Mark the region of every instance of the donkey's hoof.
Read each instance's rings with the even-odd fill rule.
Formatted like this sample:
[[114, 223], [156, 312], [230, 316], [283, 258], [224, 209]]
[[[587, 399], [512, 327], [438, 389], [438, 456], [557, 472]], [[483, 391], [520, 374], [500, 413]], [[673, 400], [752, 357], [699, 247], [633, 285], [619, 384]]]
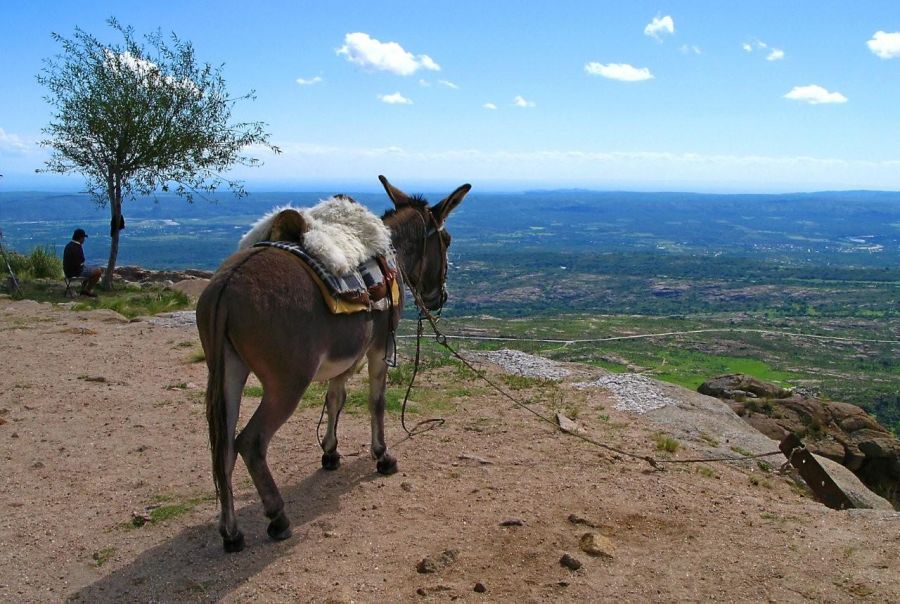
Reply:
[[321, 460], [323, 469], [328, 471], [332, 471], [337, 470], [340, 466], [340, 455], [335, 451], [329, 453], [324, 453]]
[[279, 515], [272, 519], [267, 528], [267, 532], [270, 538], [277, 541], [288, 539], [292, 534], [290, 527], [290, 522], [284, 513], [282, 511]]
[[398, 471], [398, 466], [396, 458], [388, 454], [384, 454], [376, 463], [376, 468], [379, 473], [386, 476], [394, 474]]
[[244, 549], [245, 545], [244, 535], [239, 531], [234, 537], [223, 537], [223, 545], [226, 553], [234, 553], [242, 551]]

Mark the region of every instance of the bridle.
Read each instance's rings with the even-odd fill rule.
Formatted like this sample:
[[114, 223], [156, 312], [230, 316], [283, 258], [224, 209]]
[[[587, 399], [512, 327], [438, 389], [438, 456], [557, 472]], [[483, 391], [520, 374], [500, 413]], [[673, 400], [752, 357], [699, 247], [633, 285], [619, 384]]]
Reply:
[[[420, 255], [418, 269], [415, 284], [407, 279], [407, 281], [421, 316], [423, 312], [430, 312], [434, 317], [439, 317], [447, 300], [446, 281], [448, 272], [447, 249], [444, 239], [440, 234], [444, 229], [438, 222], [431, 210], [427, 206], [424, 210], [424, 217], [420, 212], [419, 215], [423, 222], [422, 251]], [[430, 311], [424, 303], [424, 297], [419, 289], [423, 281], [428, 240], [436, 234], [440, 247], [440, 256], [442, 260], [440, 279], [440, 303], [437, 309]]]

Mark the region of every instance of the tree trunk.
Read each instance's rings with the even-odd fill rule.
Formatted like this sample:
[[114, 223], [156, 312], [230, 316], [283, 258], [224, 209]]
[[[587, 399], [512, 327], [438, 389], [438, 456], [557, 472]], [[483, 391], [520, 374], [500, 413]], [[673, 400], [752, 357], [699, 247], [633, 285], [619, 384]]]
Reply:
[[102, 285], [104, 289], [108, 290], [112, 289], [113, 276], [119, 248], [120, 226], [122, 223], [122, 194], [121, 179], [117, 176], [114, 181], [110, 183], [109, 189], [109, 193], [111, 213], [110, 231], [111, 241], [109, 258], [107, 268], [104, 274]]

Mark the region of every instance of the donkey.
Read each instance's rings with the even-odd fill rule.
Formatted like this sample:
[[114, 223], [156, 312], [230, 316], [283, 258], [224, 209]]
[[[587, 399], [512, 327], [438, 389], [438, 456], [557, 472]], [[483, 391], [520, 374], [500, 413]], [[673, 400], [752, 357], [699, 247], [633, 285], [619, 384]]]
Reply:
[[[451, 238], [444, 227], [447, 216], [458, 206], [472, 186], [465, 184], [431, 208], [422, 197], [408, 195], [378, 176], [395, 207], [381, 218], [390, 231], [400, 273], [401, 304], [388, 310], [331, 315], [316, 284], [295, 256], [274, 247], [257, 247], [239, 251], [222, 264], [199, 299], [196, 312], [198, 329], [209, 372], [206, 399], [214, 481], [221, 508], [218, 527], [227, 553], [243, 550], [244, 538], [237, 525], [231, 480], [238, 452], [244, 460], [270, 521], [266, 532], [273, 540], [285, 540], [292, 534], [282, 498], [266, 461], [268, 446], [275, 433], [291, 415], [311, 381], [328, 381], [326, 398], [327, 420], [321, 463], [325, 470], [336, 470], [340, 465], [336, 427], [346, 396], [345, 383], [364, 359], [368, 362], [371, 451], [378, 472], [387, 476], [397, 471], [397, 460], [386, 451], [384, 421], [387, 358], [394, 353], [390, 332], [401, 316], [404, 281], [428, 310], [438, 310], [446, 300], [447, 251]], [[243, 388], [252, 370], [263, 386], [262, 401], [240, 434], [234, 438]]]

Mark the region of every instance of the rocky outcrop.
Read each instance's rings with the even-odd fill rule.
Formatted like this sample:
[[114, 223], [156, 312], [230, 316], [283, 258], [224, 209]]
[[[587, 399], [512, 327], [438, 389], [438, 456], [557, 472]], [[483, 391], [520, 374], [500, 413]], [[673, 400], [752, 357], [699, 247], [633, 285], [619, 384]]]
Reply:
[[176, 283], [180, 281], [195, 279], [208, 279], [212, 276], [212, 272], [193, 269], [177, 270], [152, 270], [134, 266], [120, 266], [115, 269], [115, 276], [125, 281], [136, 283], [162, 283], [169, 282]]
[[850, 469], [871, 488], [891, 499], [896, 507], [900, 501], [900, 441], [862, 409], [849, 403], [828, 401], [799, 394], [745, 375], [736, 374], [717, 377], [701, 385], [698, 391], [724, 400], [738, 415], [765, 435], [779, 441], [790, 432], [799, 436], [813, 453], [835, 461]]
[[161, 270], [157, 271], [134, 266], [124, 266], [115, 268], [115, 278], [129, 283], [150, 284], [161, 284], [167, 287], [184, 293], [195, 303], [208, 283], [213, 273], [206, 271], [191, 269], [176, 271]]

